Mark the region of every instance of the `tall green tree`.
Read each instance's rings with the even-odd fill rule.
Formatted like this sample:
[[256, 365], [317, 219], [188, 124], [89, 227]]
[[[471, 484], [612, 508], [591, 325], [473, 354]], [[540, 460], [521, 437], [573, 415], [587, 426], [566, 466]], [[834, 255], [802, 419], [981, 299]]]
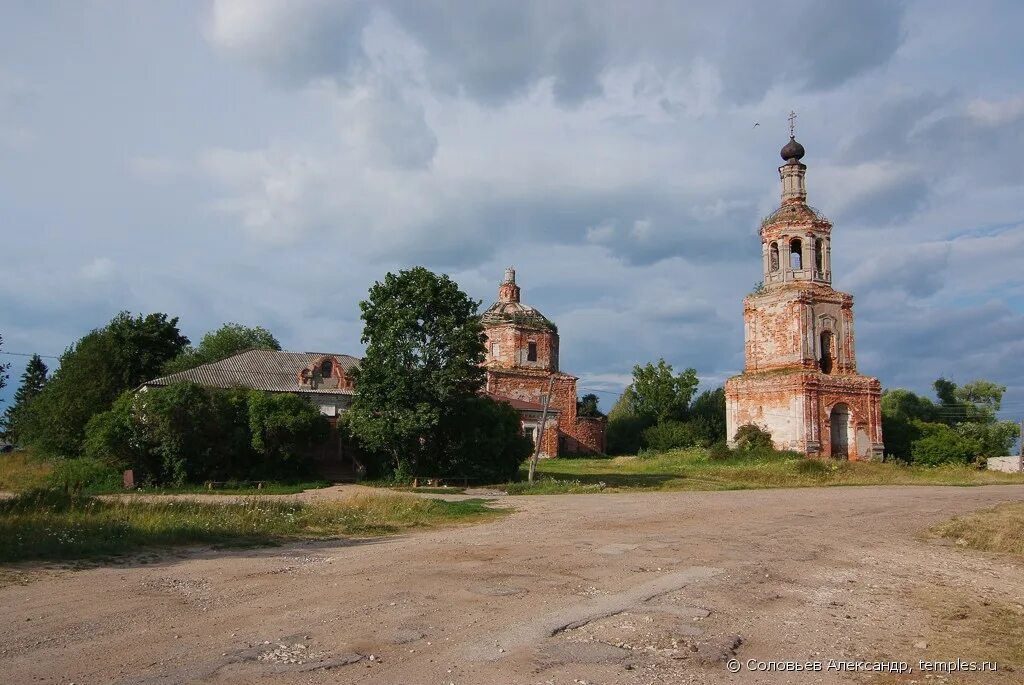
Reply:
[[645, 417], [638, 416], [635, 412], [636, 399], [633, 386], [629, 384], [610, 410], [608, 416], [608, 424], [606, 430], [606, 451], [611, 455], [626, 454], [636, 454], [643, 446], [643, 431], [652, 425], [653, 420]]
[[581, 417], [602, 417], [605, 415], [599, 409], [599, 399], [596, 394], [589, 393], [582, 396], [577, 402], [577, 415]]
[[633, 369], [632, 397], [633, 413], [642, 417], [648, 417], [659, 423], [668, 420], [680, 420], [684, 419], [691, 400], [699, 383], [696, 370], [690, 367], [678, 374], [674, 373], [673, 367], [660, 358], [656, 364], [635, 365]]
[[21, 383], [14, 396], [14, 403], [6, 409], [2, 421], [2, 427], [7, 439], [15, 443], [19, 441], [19, 423], [26, 413], [30, 404], [41, 392], [47, 380], [48, 369], [46, 365], [38, 354], [33, 354], [29, 361], [21, 378]]
[[178, 319], [162, 313], [134, 316], [127, 312], [121, 312], [104, 328], [93, 330], [70, 347], [62, 356], [59, 368], [31, 404], [25, 420], [20, 426], [24, 440], [47, 453], [63, 456], [74, 456], [80, 453], [85, 427], [91, 417], [110, 408], [116, 398], [123, 392], [160, 375], [163, 365], [178, 354], [190, 342], [177, 328]]
[[468, 297], [447, 275], [436, 275], [422, 266], [392, 274], [371, 286], [368, 299], [360, 303], [364, 325], [362, 339], [367, 351], [355, 376], [358, 391], [348, 418], [349, 426], [362, 446], [379, 455], [385, 461], [384, 468], [404, 477], [410, 475], [440, 475], [456, 437], [451, 427], [483, 386], [485, 349], [482, 325], [476, 313], [479, 303]]
[[689, 409], [689, 420], [694, 426], [696, 432], [707, 445], [727, 440], [726, 401], [724, 386], [704, 391], [693, 400]]
[[169, 374], [187, 370], [201, 365], [218, 361], [250, 349], [261, 349], [280, 350], [281, 346], [279, 342], [269, 330], [259, 326], [250, 327], [235, 323], [226, 323], [219, 328], [204, 335], [197, 347], [188, 346], [179, 354], [164, 365], [163, 373]]
[[929, 464], [942, 463], [946, 461], [959, 462], [1007, 454], [1017, 433], [1017, 426], [1012, 422], [999, 420], [997, 416], [1006, 387], [987, 380], [978, 380], [959, 386], [954, 382], [940, 377], [933, 384], [939, 403], [904, 389], [887, 390], [882, 395], [881, 406], [886, 453], [899, 459]]

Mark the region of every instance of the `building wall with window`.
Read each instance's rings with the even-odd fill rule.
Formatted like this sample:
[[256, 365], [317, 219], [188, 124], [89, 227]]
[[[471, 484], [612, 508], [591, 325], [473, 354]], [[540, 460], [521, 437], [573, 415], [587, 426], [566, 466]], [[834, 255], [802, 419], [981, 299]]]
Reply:
[[537, 310], [521, 302], [519, 286], [515, 282], [515, 271], [509, 267], [499, 288], [499, 298], [482, 316], [486, 338], [486, 391], [493, 397], [526, 404], [519, 407], [524, 429], [536, 424], [546, 398], [550, 392], [549, 414], [541, 443], [541, 455], [547, 458], [569, 453], [604, 453], [604, 420], [581, 419], [577, 418], [577, 377], [559, 371], [559, 339], [557, 327]]

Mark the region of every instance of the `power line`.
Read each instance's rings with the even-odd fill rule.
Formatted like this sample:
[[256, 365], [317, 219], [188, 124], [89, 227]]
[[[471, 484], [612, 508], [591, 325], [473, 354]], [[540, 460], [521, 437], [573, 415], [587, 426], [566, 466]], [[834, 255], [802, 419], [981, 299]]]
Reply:
[[38, 356], [43, 358], [60, 359], [60, 357], [56, 355], [16, 352], [0, 351], [0, 354], [16, 356], [30, 357], [34, 356]]

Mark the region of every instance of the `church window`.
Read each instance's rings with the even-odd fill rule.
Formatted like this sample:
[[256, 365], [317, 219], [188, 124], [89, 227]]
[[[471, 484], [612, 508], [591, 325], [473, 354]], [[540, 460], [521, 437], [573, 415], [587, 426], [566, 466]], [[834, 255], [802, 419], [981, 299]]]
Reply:
[[831, 374], [833, 367], [834, 354], [833, 347], [834, 335], [829, 331], [823, 331], [820, 335], [820, 355], [819, 366], [822, 373]]
[[790, 268], [794, 270], [798, 270], [802, 269], [802, 244], [799, 238], [793, 238], [790, 243]]
[[321, 365], [321, 369], [320, 370], [322, 378], [328, 378], [332, 377], [333, 373], [333, 365], [331, 360], [324, 360]]
[[772, 242], [770, 246], [770, 271], [774, 272], [779, 270], [779, 248], [777, 242]]
[[497, 359], [500, 355], [500, 343], [492, 342], [491, 345], [491, 357]]
[[816, 239], [814, 244], [815, 248], [814, 250], [815, 264], [816, 271], [820, 274], [824, 273], [823, 263], [824, 261], [824, 247], [822, 239]]
[[527, 357], [527, 361], [533, 362], [537, 361], [537, 343], [532, 341], [528, 343]]

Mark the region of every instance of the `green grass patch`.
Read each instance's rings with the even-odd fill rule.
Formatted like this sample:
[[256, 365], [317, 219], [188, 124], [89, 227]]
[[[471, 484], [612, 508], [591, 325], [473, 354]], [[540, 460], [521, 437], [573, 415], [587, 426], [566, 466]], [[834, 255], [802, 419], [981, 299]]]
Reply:
[[642, 456], [623, 456], [611, 458], [541, 460], [538, 466], [538, 481], [532, 485], [521, 481], [505, 486], [509, 494], [542, 494], [608, 492], [639, 490], [723, 490], [792, 487], [872, 485], [944, 485], [967, 486], [990, 484], [1024, 484], [1023, 475], [980, 470], [971, 466], [949, 465], [932, 467], [876, 462], [853, 462], [833, 460], [812, 460], [788, 452], [772, 452], [751, 456], [738, 453], [728, 459], [712, 459], [704, 449], [687, 449]]
[[931, 531], [934, 535], [954, 540], [957, 545], [980, 550], [1007, 553], [1024, 556], [1024, 502], [1012, 502], [962, 515], [933, 527]]
[[110, 499], [70, 495], [53, 489], [26, 491], [16, 497], [0, 501], [0, 561], [81, 559], [113, 556], [184, 545], [207, 544], [238, 546], [277, 544], [288, 540], [390, 535], [407, 529], [473, 520], [501, 514], [500, 510], [491, 509], [482, 499], [449, 502], [391, 494], [358, 495], [338, 501], [306, 503], [254, 497], [217, 503], [178, 500], [163, 502], [143, 501], [130, 497]]
[[15, 492], [33, 488], [42, 487], [46, 485], [54, 469], [53, 461], [39, 457], [27, 450], [19, 450], [5, 454], [0, 454], [0, 490]]

